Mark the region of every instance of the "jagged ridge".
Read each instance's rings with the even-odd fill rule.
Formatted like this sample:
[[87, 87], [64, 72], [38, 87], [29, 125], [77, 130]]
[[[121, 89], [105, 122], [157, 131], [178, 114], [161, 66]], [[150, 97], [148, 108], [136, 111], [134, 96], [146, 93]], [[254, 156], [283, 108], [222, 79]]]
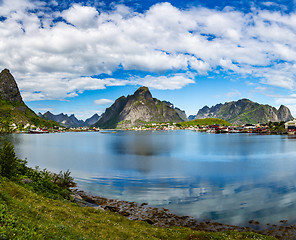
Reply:
[[209, 117], [220, 118], [229, 122], [233, 124], [244, 124], [248, 123], [251, 124], [262, 123], [266, 123], [270, 121], [274, 122], [287, 121], [294, 119], [289, 109], [285, 106], [281, 105], [279, 109], [268, 105], [259, 104], [248, 99], [241, 99], [241, 100], [229, 102], [222, 104], [221, 103], [211, 107], [206, 106], [199, 110], [195, 118], [196, 119], [208, 118]]
[[74, 114], [72, 114], [69, 116], [66, 114], [61, 113], [57, 115], [54, 114], [48, 111], [47, 112], [43, 114], [39, 113], [37, 114], [44, 119], [48, 120], [52, 120], [57, 122], [61, 125], [68, 128], [73, 127], [87, 127], [91, 126], [96, 123], [99, 119], [99, 115], [97, 114], [95, 114], [91, 117], [85, 120], [85, 121], [77, 119]]

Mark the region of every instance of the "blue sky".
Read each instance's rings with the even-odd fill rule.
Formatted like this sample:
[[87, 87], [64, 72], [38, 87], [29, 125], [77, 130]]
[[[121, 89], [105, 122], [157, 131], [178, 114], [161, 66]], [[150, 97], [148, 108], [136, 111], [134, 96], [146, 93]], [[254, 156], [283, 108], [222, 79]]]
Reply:
[[104, 1], [92, 0], [79, 1], [53, 0], [48, 1], [34, 0], [0, 0], [0, 67], [10, 69], [18, 84], [25, 102], [36, 112], [73, 113], [80, 119], [85, 119], [96, 113], [102, 114], [119, 96], [131, 94], [142, 85], [149, 87], [153, 96], [161, 100], [168, 100], [178, 107], [186, 111], [187, 115], [194, 114], [205, 105], [211, 106], [218, 103], [246, 98], [262, 103], [278, 107], [283, 104], [289, 107], [296, 117], [296, 95], [295, 91], [296, 59], [296, 1], [235, 1], [231, 0], [217, 1], [179, 1], [175, 0], [162, 2], [154, 0], [143, 1], [137, 0]]

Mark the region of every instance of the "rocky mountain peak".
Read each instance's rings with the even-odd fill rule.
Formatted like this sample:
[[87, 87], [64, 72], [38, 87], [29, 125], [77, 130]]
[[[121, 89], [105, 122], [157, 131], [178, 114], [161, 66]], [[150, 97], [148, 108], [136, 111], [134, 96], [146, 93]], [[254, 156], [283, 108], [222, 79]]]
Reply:
[[152, 95], [148, 88], [148, 87], [143, 86], [143, 87], [138, 88], [134, 94], [133, 93], [133, 97], [144, 97], [146, 99], [152, 99]]
[[28, 124], [42, 127], [46, 126], [47, 127], [53, 127], [59, 124], [53, 122], [49, 122], [41, 118], [41, 112], [37, 116], [23, 101], [19, 89], [16, 82], [14, 78], [8, 69], [5, 69], [0, 72], [0, 90], [1, 110], [1, 115], [2, 119], [6, 118], [10, 121], [17, 125], [24, 125]]
[[282, 120], [287, 120], [285, 121], [292, 120], [293, 118], [293, 116], [292, 116], [290, 111], [289, 108], [283, 105], [282, 104], [278, 110], [279, 119]]
[[237, 101], [227, 102], [223, 104], [218, 104], [210, 108], [206, 106], [199, 110], [195, 118], [196, 119], [211, 117], [220, 118], [229, 122], [233, 124], [247, 124], [245, 123], [254, 124], [259, 122], [262, 123], [266, 123], [270, 121], [274, 122], [283, 121], [288, 121], [294, 118], [293, 117], [290, 111], [287, 107], [282, 105], [278, 110], [272, 106], [260, 104], [244, 98]]
[[249, 99], [245, 98], [238, 100], [238, 102], [253, 102]]
[[16, 82], [14, 78], [8, 69], [5, 69], [1, 71], [0, 76], [0, 97], [5, 100], [12, 102], [23, 102], [22, 99], [19, 89]]
[[110, 107], [106, 109], [105, 113], [101, 116], [99, 120], [95, 125], [96, 127], [105, 128], [128, 128], [132, 126], [137, 126], [142, 125], [146, 123], [153, 122], [179, 122], [183, 121], [179, 115], [176, 110], [170, 107], [165, 103], [157, 99], [152, 97], [152, 95], [147, 87], [140, 87], [134, 94], [127, 97], [128, 98], [122, 97], [118, 98]]

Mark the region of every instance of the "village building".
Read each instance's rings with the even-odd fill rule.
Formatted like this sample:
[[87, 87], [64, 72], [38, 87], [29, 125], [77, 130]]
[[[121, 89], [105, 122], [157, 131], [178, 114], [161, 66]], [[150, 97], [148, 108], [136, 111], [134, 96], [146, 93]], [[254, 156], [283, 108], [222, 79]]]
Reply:
[[285, 125], [285, 129], [287, 129], [289, 131], [296, 131], [296, 119], [294, 119], [294, 120], [286, 122]]

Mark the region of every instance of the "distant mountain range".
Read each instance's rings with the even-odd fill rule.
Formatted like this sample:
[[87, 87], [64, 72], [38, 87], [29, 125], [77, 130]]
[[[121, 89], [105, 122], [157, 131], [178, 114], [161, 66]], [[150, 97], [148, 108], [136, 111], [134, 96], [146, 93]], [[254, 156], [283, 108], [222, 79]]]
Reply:
[[181, 122], [183, 121], [176, 110], [171, 106], [164, 102], [152, 97], [151, 93], [147, 87], [141, 87], [132, 95], [127, 97], [123, 96], [119, 98], [108, 108], [95, 125], [96, 127], [105, 128], [125, 128], [142, 125], [151, 122]]
[[14, 78], [8, 69], [4, 69], [0, 74], [0, 125], [6, 124], [10, 124], [14, 123], [18, 125], [24, 125], [29, 124], [37, 126], [44, 126], [49, 127], [53, 126], [58, 125], [56, 122], [48, 121], [41, 118], [34, 113], [23, 101], [19, 90], [16, 82]]
[[52, 120], [57, 122], [62, 126], [70, 128], [71, 127], [75, 127], [73, 128], [80, 127], [90, 127], [96, 123], [99, 119], [100, 118], [98, 114], [95, 114], [91, 117], [85, 120], [85, 121], [77, 119], [74, 114], [72, 114], [69, 116], [66, 114], [61, 113], [57, 115], [52, 114], [51, 112], [47, 111], [47, 112], [43, 114], [39, 113], [37, 114], [42, 118], [48, 120]]
[[244, 124], [248, 123], [250, 124], [263, 123], [271, 122], [288, 121], [294, 119], [289, 109], [285, 106], [281, 105], [279, 109], [268, 105], [259, 104], [248, 99], [242, 99], [237, 101], [227, 102], [223, 104], [221, 103], [211, 107], [206, 106], [198, 111], [197, 115], [193, 116], [189, 116], [190, 120], [194, 119], [213, 118], [219, 118], [227, 121], [233, 124]]
[[147, 87], [140, 87], [133, 95], [123, 96], [119, 98], [108, 108], [102, 116], [95, 114], [85, 121], [77, 119], [73, 114], [69, 116], [63, 113], [55, 115], [48, 111], [42, 115], [40, 112], [38, 117], [23, 101], [16, 82], [8, 69], [4, 69], [0, 74], [0, 128], [4, 123], [8, 124], [15, 123], [18, 125], [33, 124], [36, 126], [54, 126], [58, 123], [63, 126], [68, 127], [92, 127], [94, 126], [102, 128], [125, 128], [142, 125], [153, 122], [179, 122], [196, 119], [209, 118], [219, 118], [237, 125], [249, 123], [253, 124], [260, 123], [287, 121], [294, 119], [290, 111], [286, 106], [281, 105], [279, 109], [268, 105], [259, 104], [248, 99], [243, 99], [236, 101], [221, 103], [211, 107], [205, 106], [196, 113], [198, 114], [187, 117], [184, 111], [176, 107], [171, 103], [167, 101], [161, 101], [153, 97]]

